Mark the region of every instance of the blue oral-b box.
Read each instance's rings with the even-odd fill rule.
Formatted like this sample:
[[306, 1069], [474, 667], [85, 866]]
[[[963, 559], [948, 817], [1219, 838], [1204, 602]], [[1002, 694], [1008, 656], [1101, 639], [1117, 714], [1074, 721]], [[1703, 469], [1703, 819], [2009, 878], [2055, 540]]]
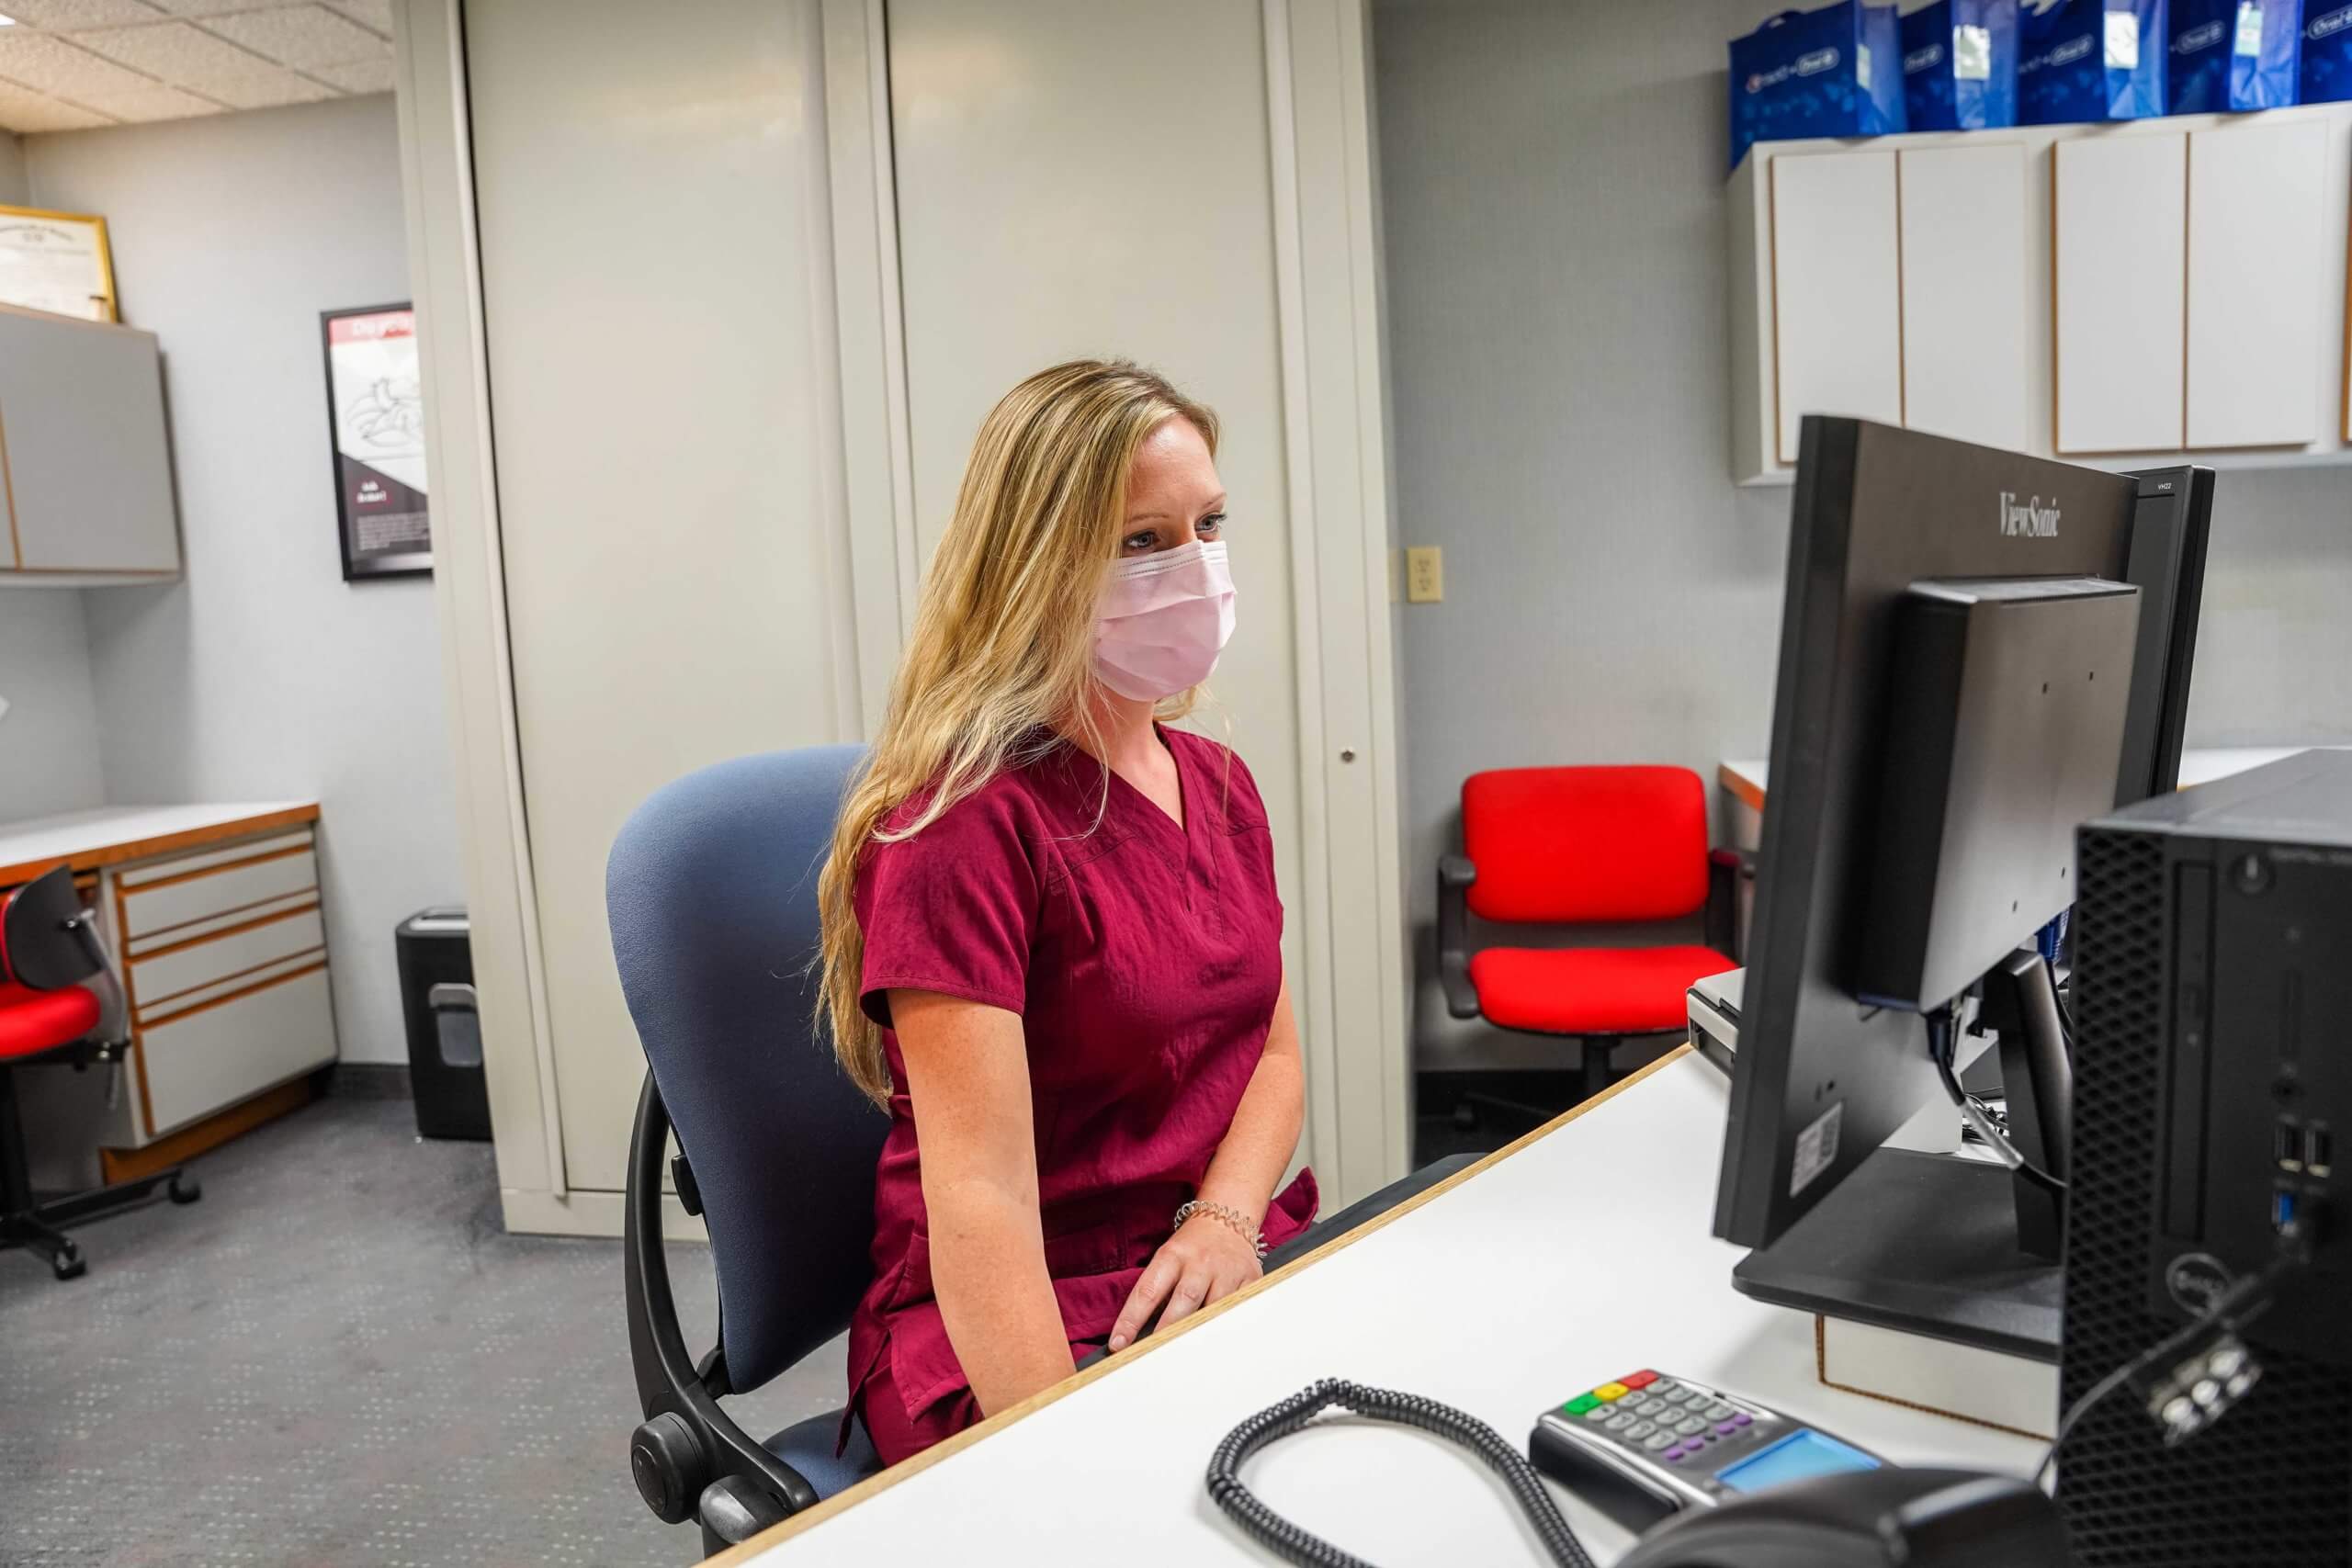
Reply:
[[2018, 0], [1937, 0], [1900, 17], [1907, 130], [1982, 130], [2013, 126], [2017, 116]]
[[2169, 110], [2175, 114], [2218, 113], [2229, 110], [2231, 73], [2240, 0], [2170, 0]]
[[2306, 0], [2303, 10], [2300, 82], [2301, 101], [2310, 103], [2352, 99], [2352, 4], [2342, 0]]
[[2151, 118], [2166, 113], [2170, 31], [2166, 0], [2022, 0], [2019, 15], [2018, 120], [2021, 124], [2082, 123]]
[[1750, 145], [1758, 141], [1873, 135], [1905, 130], [1900, 31], [1895, 7], [1841, 0], [1810, 12], [1782, 12], [1729, 45], [1730, 164], [1736, 168]]
[[2305, 0], [2239, 0], [2233, 24], [2233, 49], [2230, 69], [2229, 107], [2237, 112], [2293, 106], [2301, 101], [2301, 63]]

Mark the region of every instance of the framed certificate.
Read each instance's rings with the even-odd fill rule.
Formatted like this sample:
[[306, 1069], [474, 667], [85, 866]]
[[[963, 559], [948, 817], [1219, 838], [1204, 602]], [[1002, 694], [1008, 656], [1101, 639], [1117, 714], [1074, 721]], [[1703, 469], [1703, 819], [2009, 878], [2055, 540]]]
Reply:
[[322, 312], [322, 321], [341, 555], [345, 581], [430, 572], [432, 563], [421, 379], [413, 309], [406, 303]]
[[97, 321], [111, 322], [118, 319], [106, 220], [101, 217], [0, 205], [0, 302]]

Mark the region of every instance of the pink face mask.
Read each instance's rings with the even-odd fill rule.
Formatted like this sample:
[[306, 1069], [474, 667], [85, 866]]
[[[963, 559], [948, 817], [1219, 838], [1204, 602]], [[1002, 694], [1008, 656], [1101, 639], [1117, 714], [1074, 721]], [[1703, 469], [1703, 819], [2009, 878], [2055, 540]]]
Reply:
[[1186, 690], [1208, 678], [1234, 628], [1236, 593], [1223, 541], [1194, 541], [1177, 548], [1114, 564], [1097, 612], [1094, 660], [1095, 673], [1108, 688], [1130, 699], [1156, 701]]

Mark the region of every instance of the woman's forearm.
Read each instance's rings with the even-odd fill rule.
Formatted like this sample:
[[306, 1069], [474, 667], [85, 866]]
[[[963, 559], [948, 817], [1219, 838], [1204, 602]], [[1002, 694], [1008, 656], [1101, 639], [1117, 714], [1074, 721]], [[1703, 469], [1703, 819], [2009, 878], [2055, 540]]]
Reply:
[[925, 1184], [933, 1284], [950, 1342], [983, 1414], [995, 1414], [1072, 1374], [1074, 1364], [1046, 1267], [1036, 1203], [983, 1188], [962, 1188], [933, 1194]]
[[1200, 1188], [1200, 1197], [1237, 1209], [1261, 1225], [1269, 1202], [1297, 1146], [1303, 1122], [1304, 1077], [1297, 1032], [1285, 984], [1278, 998], [1267, 1042], [1237, 1110], [1231, 1127], [1219, 1145]]

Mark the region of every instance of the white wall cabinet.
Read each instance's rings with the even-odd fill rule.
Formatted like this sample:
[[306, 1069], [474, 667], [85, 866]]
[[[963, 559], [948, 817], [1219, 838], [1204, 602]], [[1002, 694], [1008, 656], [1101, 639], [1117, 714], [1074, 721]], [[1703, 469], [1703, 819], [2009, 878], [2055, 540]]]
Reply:
[[2272, 123], [2260, 120], [2196, 133], [2188, 138], [2187, 279], [2187, 445], [2200, 448], [2292, 446], [2312, 443], [2326, 427], [2311, 392], [2322, 367], [2323, 228], [2329, 148], [2324, 124], [2309, 120]]
[[2183, 446], [2184, 341], [2180, 329], [2185, 268], [2187, 136], [2172, 134], [2063, 141], [2053, 147], [2055, 289], [2056, 452], [2064, 455], [2168, 450]]
[[1783, 157], [1771, 160], [1773, 319], [1780, 355], [1775, 391], [1777, 458], [1790, 464], [1796, 459], [1799, 423], [1805, 412], [1834, 412], [1894, 423], [1903, 420], [1901, 267], [1897, 217], [1895, 153], [1876, 151]]
[[2028, 444], [2030, 421], [2020, 389], [2027, 384], [2028, 351], [2026, 156], [2020, 144], [1996, 142], [1903, 150], [1898, 155], [1903, 324], [1901, 345], [1905, 423], [1913, 428], [2013, 450]]
[[[1728, 185], [1734, 477], [1745, 483], [1782, 483], [1792, 478], [1797, 424], [1808, 412], [1858, 414], [2016, 449], [2126, 468], [2194, 452], [2219, 466], [2352, 461], [2352, 331], [2347, 331], [2347, 228], [2352, 228], [2352, 104], [2323, 104], [2243, 117], [2193, 116], [2109, 126], [2027, 127], [1990, 133], [1921, 133], [1856, 143], [1822, 141], [1760, 144]], [[1884, 412], [1884, 258], [1892, 252], [1899, 272], [1898, 412]], [[1892, 159], [1896, 194], [1891, 215], [1875, 168]]]
[[153, 333], [0, 305], [0, 584], [77, 587], [169, 577], [181, 567], [158, 347]]

